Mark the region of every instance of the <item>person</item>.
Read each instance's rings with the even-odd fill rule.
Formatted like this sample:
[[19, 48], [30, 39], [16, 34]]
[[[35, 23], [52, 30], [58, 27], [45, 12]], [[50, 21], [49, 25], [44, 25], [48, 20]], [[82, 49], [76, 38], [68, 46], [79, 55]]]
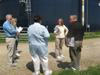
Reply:
[[27, 31], [29, 44], [30, 54], [31, 54], [34, 66], [35, 72], [34, 74], [37, 75], [39, 75], [40, 71], [40, 60], [41, 62], [44, 74], [45, 75], [51, 75], [52, 74], [52, 70], [49, 70], [48, 62], [48, 58], [47, 55], [48, 49], [47, 38], [51, 37], [50, 36], [49, 32], [48, 32], [47, 28], [42, 25], [41, 26], [42, 21], [42, 17], [41, 16], [37, 14], [37, 15], [34, 16], [34, 24], [30, 25], [28, 29], [28, 33]]
[[15, 47], [16, 43], [15, 45], [16, 37], [16, 33], [18, 36], [19, 32], [16, 30], [15, 29], [12, 25], [11, 23], [12, 19], [12, 15], [11, 14], [7, 14], [6, 16], [6, 20], [3, 25], [3, 29], [6, 37], [6, 43], [8, 52], [7, 50], [7, 56], [8, 66], [13, 67], [17, 66], [15, 65], [17, 64], [14, 64], [15, 59], [14, 61], [15, 50]]
[[66, 36], [68, 32], [68, 28], [64, 25], [63, 19], [58, 19], [58, 24], [60, 25], [56, 25], [54, 29], [54, 33], [56, 34], [55, 45], [55, 54], [56, 58], [60, 60], [64, 58], [64, 56], [62, 52], [62, 48], [65, 41], [65, 36]]
[[[20, 57], [20, 54], [18, 52], [18, 45], [19, 39], [19, 35], [17, 35], [16, 38], [16, 48], [15, 57], [18, 56], [16, 57]], [[13, 25], [16, 30], [18, 30], [18, 28], [16, 24], [17, 24], [17, 18], [12, 18], [11, 24]]]
[[81, 51], [82, 44], [84, 33], [84, 26], [80, 23], [77, 21], [77, 16], [75, 15], [71, 15], [70, 17], [70, 21], [71, 25], [70, 25], [68, 34], [67, 39], [67, 47], [69, 47], [69, 51], [71, 62], [71, 68], [74, 70], [80, 70], [80, 65]]

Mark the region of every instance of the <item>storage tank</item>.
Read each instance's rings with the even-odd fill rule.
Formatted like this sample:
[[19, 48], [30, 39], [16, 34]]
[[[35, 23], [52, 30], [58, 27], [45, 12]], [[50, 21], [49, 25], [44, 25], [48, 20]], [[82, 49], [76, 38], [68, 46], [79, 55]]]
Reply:
[[[32, 8], [31, 15], [32, 13], [31, 18], [31, 23], [33, 23], [33, 18], [35, 14], [40, 14], [42, 17], [42, 24], [46, 26], [48, 26], [48, 28], [49, 32], [53, 32], [54, 28], [58, 23], [58, 19], [61, 18], [64, 20], [64, 23], [68, 28], [70, 24], [69, 21], [69, 16], [72, 14], [76, 14], [78, 17], [78, 19], [81, 23], [81, 15], [82, 11], [81, 13], [82, 9], [81, 11], [82, 7], [81, 9], [82, 5], [81, 6], [82, 2], [81, 4], [82, 1], [80, 0], [31, 0], [31, 6]], [[27, 14], [25, 10], [25, 5], [22, 1], [22, 3], [19, 3], [19, 0], [3, 0], [1, 1], [0, 2], [0, 23], [1, 27], [2, 25], [5, 20], [6, 13], [7, 14], [12, 14], [14, 18], [15, 17], [18, 18], [18, 26], [27, 27], [28, 27], [28, 21]]]

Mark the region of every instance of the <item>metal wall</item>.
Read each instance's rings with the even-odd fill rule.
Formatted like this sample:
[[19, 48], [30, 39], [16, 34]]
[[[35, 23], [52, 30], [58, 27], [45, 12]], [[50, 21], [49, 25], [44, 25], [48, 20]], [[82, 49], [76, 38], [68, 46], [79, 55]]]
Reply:
[[33, 17], [35, 14], [39, 14], [42, 15], [43, 19], [43, 23], [42, 24], [46, 26], [48, 26], [49, 31], [52, 32], [53, 32], [55, 25], [59, 24], [58, 23], [58, 19], [61, 18], [64, 20], [64, 24], [68, 27], [69, 27], [69, 17], [71, 14], [75, 14], [78, 15], [79, 11], [78, 5], [79, 7], [78, 0], [33, 0], [32, 2], [32, 6], [33, 12], [32, 10]]
[[[49, 27], [48, 30], [49, 28], [49, 32], [53, 32], [53, 30], [55, 26], [56, 24], [57, 26], [57, 22], [59, 18], [62, 18], [63, 19], [66, 26], [69, 27], [70, 23], [69, 22], [69, 17], [71, 14], [75, 14], [78, 15], [78, 19], [81, 23], [81, 0], [32, 0], [32, 24], [33, 22], [33, 16], [36, 14], [40, 14], [42, 16], [42, 20], [43, 20], [42, 24]], [[5, 20], [5, 15], [9, 13], [13, 15], [13, 17], [19, 18], [18, 19], [18, 26], [22, 26], [26, 27], [28, 26], [27, 19], [27, 15], [24, 9], [25, 9], [24, 4], [20, 4], [19, 1], [20, 0], [2, 0], [4, 1], [0, 1], [0, 26], [2, 26], [2, 25]], [[100, 1], [100, 0], [88, 0], [88, 24], [90, 24], [91, 31], [100, 31], [100, 6], [98, 4]], [[87, 6], [86, 4], [87, 0], [85, 0], [85, 26], [86, 24], [86, 6]]]
[[[32, 0], [32, 22], [33, 20], [33, 16], [36, 14], [40, 14], [42, 16], [42, 20], [43, 20], [42, 24], [49, 27], [50, 28], [48, 28], [50, 32], [53, 32], [55, 25], [57, 25], [58, 19], [61, 18], [63, 19], [66, 26], [69, 27], [69, 17], [71, 14], [75, 14], [78, 15], [79, 13], [79, 9], [78, 0]], [[20, 25], [25, 27], [29, 26], [27, 24], [27, 16], [25, 11], [24, 10], [24, 6], [23, 4], [19, 4], [19, 0], [3, 0], [5, 1], [1, 1], [0, 4], [0, 24], [2, 24], [5, 20], [5, 15], [9, 13], [13, 15], [13, 17], [17, 17], [18, 19], [18, 26], [20, 26]]]
[[21, 3], [19, 3], [19, 0], [2, 0], [4, 1], [0, 1], [0, 25], [1, 27], [3, 23], [6, 19], [5, 18], [6, 14], [12, 14], [13, 16], [14, 17], [18, 19], [18, 26], [27, 27], [28, 26], [27, 23], [27, 15], [25, 11], [25, 4]]
[[[86, 10], [88, 5], [88, 18], [87, 16], [88, 19], [88, 24], [90, 24], [90, 30], [94, 32], [95, 31], [100, 31], [100, 5], [99, 7], [100, 0], [88, 0], [88, 4], [87, 5], [87, 0], [85, 0], [86, 5], [85, 8]], [[85, 15], [85, 19], [86, 21], [86, 17]], [[85, 14], [87, 15], [87, 13]]]

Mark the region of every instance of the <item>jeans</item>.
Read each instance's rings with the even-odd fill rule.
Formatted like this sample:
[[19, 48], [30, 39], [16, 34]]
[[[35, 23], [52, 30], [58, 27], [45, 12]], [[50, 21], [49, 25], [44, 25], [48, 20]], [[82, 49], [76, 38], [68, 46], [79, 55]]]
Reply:
[[16, 52], [18, 51], [18, 47], [17, 49], [19, 41], [19, 36], [17, 36], [16, 41]]

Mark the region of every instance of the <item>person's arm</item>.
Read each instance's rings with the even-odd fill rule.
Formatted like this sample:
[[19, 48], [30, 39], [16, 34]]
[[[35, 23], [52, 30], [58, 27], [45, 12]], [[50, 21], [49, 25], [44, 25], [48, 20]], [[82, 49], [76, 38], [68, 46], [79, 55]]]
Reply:
[[9, 25], [5, 25], [5, 29], [10, 33], [13, 34], [15, 34], [13, 33], [18, 34], [18, 31], [16, 30], [15, 29], [13, 26]]
[[69, 43], [71, 39], [72, 36], [73, 38], [73, 30], [74, 32], [73, 27], [74, 26], [70, 25], [68, 34], [67, 39], [67, 45], [65, 46], [69, 47]]
[[69, 47], [69, 43], [71, 39], [69, 38], [67, 38], [67, 41], [66, 46]]
[[83, 39], [82, 42], [82, 46], [81, 46], [83, 49]]
[[57, 34], [60, 30], [57, 26], [54, 28], [54, 34]]
[[41, 34], [43, 34], [43, 38], [49, 38], [50, 36], [49, 32], [48, 32], [47, 28], [44, 27], [43, 29], [43, 33]]
[[65, 26], [64, 25], [65, 33], [64, 35], [66, 36], [68, 33], [68, 28]]
[[82, 31], [83, 29], [83, 37], [84, 35], [84, 25]]
[[[84, 36], [84, 25], [83, 27], [83, 38]], [[82, 48], [83, 46], [83, 39], [82, 41]]]

